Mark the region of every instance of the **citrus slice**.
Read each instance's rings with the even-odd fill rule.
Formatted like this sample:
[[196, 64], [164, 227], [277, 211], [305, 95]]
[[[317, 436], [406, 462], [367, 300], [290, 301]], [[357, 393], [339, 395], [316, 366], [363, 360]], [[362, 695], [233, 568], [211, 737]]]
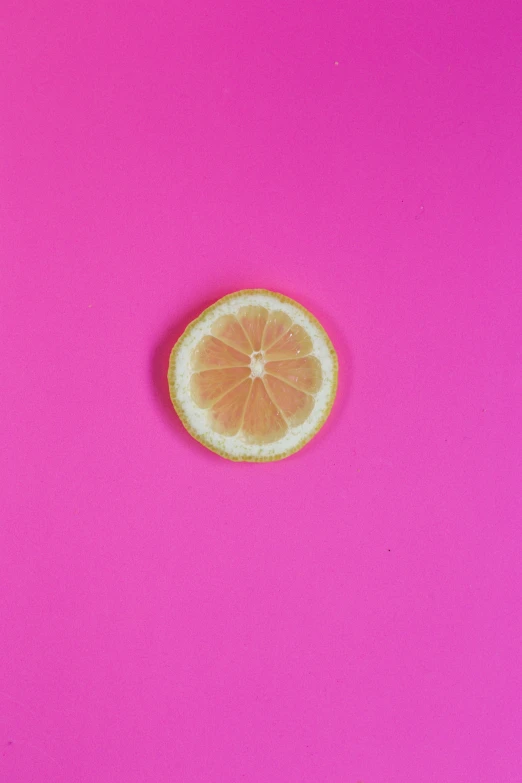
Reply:
[[299, 450], [316, 434], [326, 420], [334, 401], [337, 385], [338, 366], [336, 353], [324, 329], [308, 311], [296, 302], [280, 294], [261, 289], [238, 291], [217, 301], [189, 325], [172, 350], [169, 367], [168, 378], [172, 402], [186, 429], [204, 446], [226, 458], [237, 461], [269, 461], [281, 459]]

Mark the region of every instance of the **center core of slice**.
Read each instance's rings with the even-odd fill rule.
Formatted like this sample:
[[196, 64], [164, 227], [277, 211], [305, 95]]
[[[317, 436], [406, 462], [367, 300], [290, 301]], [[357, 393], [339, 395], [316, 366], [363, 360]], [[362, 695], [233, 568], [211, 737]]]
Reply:
[[265, 363], [262, 352], [254, 352], [251, 357], [250, 368], [252, 377], [255, 378], [262, 377], [264, 374], [264, 369]]

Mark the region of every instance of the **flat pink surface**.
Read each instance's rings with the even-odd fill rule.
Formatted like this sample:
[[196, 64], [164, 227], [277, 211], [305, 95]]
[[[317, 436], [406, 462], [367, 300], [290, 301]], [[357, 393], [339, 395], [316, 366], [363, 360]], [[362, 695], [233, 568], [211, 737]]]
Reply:
[[[5, 783], [515, 783], [522, 781], [521, 496], [522, 7], [519, 0], [320, 2], [289, 0], [30, 2], [3, 0], [0, 101], [1, 502], [0, 513], [0, 780]], [[325, 430], [303, 452], [279, 464], [230, 464], [200, 447], [185, 433], [170, 406], [165, 378], [170, 347], [190, 318], [219, 296], [244, 287], [267, 287], [295, 297], [322, 319], [338, 350], [341, 366], [339, 397]]]

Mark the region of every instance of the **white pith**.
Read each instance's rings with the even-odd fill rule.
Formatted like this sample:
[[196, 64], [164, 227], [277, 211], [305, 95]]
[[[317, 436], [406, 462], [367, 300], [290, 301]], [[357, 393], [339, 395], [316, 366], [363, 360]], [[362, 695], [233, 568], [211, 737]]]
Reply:
[[[177, 344], [170, 370], [169, 376], [178, 408], [195, 435], [211, 448], [235, 460], [271, 460], [294, 451], [306, 443], [319, 427], [331, 407], [337, 379], [337, 366], [335, 353], [322, 327], [304, 310], [291, 301], [265, 291], [251, 291], [243, 294], [226, 297], [215, 304], [199, 319], [189, 325]], [[224, 436], [213, 431], [208, 421], [208, 410], [198, 407], [192, 398], [190, 387], [192, 352], [201, 339], [210, 333], [212, 324], [223, 315], [235, 315], [240, 308], [250, 305], [262, 306], [269, 310], [278, 310], [287, 313], [294, 323], [304, 328], [310, 337], [313, 346], [312, 353], [320, 361], [322, 372], [322, 386], [314, 396], [314, 406], [307, 420], [298, 426], [289, 426], [287, 433], [279, 440], [273, 443], [257, 445], [247, 442], [240, 431], [236, 436]], [[261, 377], [264, 373], [264, 356], [262, 350], [251, 354], [251, 377]]]
[[250, 365], [252, 378], [260, 377], [262, 378], [264, 374], [264, 365], [265, 363], [263, 350], [258, 352], [253, 352], [250, 357], [251, 359]]

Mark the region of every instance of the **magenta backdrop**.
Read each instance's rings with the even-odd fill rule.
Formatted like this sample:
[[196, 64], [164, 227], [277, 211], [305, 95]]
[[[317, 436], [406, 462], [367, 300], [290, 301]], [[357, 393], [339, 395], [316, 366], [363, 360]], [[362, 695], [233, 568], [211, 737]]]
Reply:
[[[522, 7], [519, 1], [368, 2], [273, 0], [78, 2], [3, 0], [1, 56], [1, 407], [0, 780], [6, 783], [486, 783], [521, 781], [521, 425]], [[165, 376], [170, 348], [186, 322], [216, 298], [243, 287], [267, 287], [294, 297], [320, 317], [338, 349], [341, 366], [339, 397], [324, 431], [299, 454], [279, 464], [231, 464], [204, 450], [185, 433], [170, 407]]]

